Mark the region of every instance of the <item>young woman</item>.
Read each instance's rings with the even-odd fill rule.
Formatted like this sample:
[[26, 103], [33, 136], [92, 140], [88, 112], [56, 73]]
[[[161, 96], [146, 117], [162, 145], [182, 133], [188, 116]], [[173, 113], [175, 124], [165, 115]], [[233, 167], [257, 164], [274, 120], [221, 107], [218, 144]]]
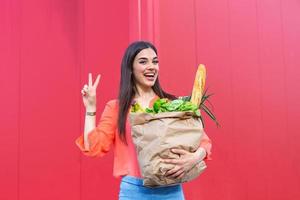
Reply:
[[[159, 71], [159, 62], [156, 48], [151, 43], [143, 41], [137, 41], [128, 46], [123, 57], [121, 67], [121, 78], [118, 99], [107, 102], [98, 124], [95, 126], [96, 112], [96, 91], [100, 78], [99, 74], [94, 83], [92, 81], [92, 76], [90, 73], [88, 84], [84, 85], [82, 90], [83, 102], [86, 110], [84, 134], [76, 139], [76, 143], [83, 153], [88, 156], [104, 156], [109, 150], [112, 143], [114, 150], [114, 167], [113, 172], [114, 176], [122, 178], [120, 187], [119, 200], [125, 200], [146, 199], [183, 200], [184, 196], [181, 184], [175, 186], [171, 186], [155, 188], [150, 188], [142, 186], [142, 179], [138, 165], [137, 158], [132, 140], [128, 115], [131, 106], [133, 102], [137, 102], [143, 107], [150, 107], [157, 98], [164, 98], [175, 99], [176, 97], [165, 92], [161, 87], [158, 79]], [[190, 152], [178, 149], [173, 149], [172, 152], [180, 155], [180, 159], [165, 159], [164, 162], [174, 164], [174, 167], [167, 172], [165, 176], [176, 177], [180, 178], [196, 164], [202, 160], [211, 160], [211, 141], [205, 133], [199, 148], [196, 152]]]

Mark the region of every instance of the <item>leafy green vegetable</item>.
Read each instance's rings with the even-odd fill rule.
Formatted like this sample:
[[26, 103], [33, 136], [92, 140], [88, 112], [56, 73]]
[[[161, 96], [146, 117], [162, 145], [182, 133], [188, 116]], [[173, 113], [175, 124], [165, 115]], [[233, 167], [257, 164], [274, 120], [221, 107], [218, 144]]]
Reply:
[[153, 109], [149, 108], [146, 108], [145, 112], [148, 113], [155, 113]]
[[202, 110], [215, 122], [217, 126], [220, 126], [215, 116], [208, 106], [204, 103], [208, 102], [211, 106], [211, 104], [208, 99], [213, 94], [207, 94], [207, 89], [206, 89], [203, 94], [199, 107], [191, 102], [190, 103], [191, 96], [187, 96], [181, 97], [172, 101], [166, 98], [160, 98], [155, 101], [153, 105], [153, 108], [148, 108], [144, 109], [137, 103], [133, 104], [131, 108], [131, 112], [138, 113], [144, 112], [148, 113], [152, 113], [154, 114], [164, 112], [179, 112], [190, 111], [194, 112], [196, 116], [200, 117], [201, 122], [202, 120], [203, 127], [204, 125], [203, 117], [201, 115], [200, 110]]
[[180, 111], [190, 111], [188, 110], [194, 111], [198, 110], [198, 109], [197, 105], [194, 104], [189, 101], [184, 101], [184, 105], [183, 103], [179, 108]]
[[[220, 125], [217, 120], [215, 116], [211, 110], [209, 109], [205, 103], [207, 102], [211, 105], [212, 105], [208, 99], [214, 94], [207, 94], [207, 90], [208, 90], [207, 88], [204, 92], [202, 97], [201, 100], [200, 106], [199, 106], [201, 110], [203, 110], [216, 124], [218, 128]], [[203, 125], [204, 127], [204, 121], [202, 117], [199, 118], [201, 119]]]
[[136, 103], [134, 104], [133, 104], [131, 108], [131, 112], [137, 113], [144, 112], [146, 111], [141, 107], [141, 105], [137, 103]]
[[153, 109], [155, 113], [158, 113], [162, 108], [166, 108], [163, 106], [168, 103], [168, 99], [166, 98], [164, 98], [160, 99], [160, 98], [156, 100], [153, 105]]
[[132, 109], [131, 107], [131, 112], [135, 112], [136, 113], [140, 112], [153, 113], [169, 112], [182, 111], [192, 111], [198, 116], [200, 116], [200, 114], [199, 110], [196, 105], [193, 104], [189, 101], [185, 101], [181, 99], [178, 99], [171, 101], [165, 98], [160, 99], [160, 98], [156, 100], [153, 105], [153, 108], [146, 108], [145, 110], [137, 103], [133, 104]]
[[169, 111], [179, 111], [180, 105], [181, 107], [184, 103], [184, 101], [180, 99], [177, 99], [172, 101], [166, 106], [166, 109]]

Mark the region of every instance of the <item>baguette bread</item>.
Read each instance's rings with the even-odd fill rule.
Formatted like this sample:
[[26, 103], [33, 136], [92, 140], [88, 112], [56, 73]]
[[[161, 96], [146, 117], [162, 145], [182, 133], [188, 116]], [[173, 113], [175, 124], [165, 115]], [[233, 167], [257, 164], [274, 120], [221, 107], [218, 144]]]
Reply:
[[206, 69], [204, 65], [202, 64], [201, 63], [198, 67], [195, 78], [192, 92], [191, 101], [191, 102], [199, 107], [200, 105], [203, 93], [206, 79]]

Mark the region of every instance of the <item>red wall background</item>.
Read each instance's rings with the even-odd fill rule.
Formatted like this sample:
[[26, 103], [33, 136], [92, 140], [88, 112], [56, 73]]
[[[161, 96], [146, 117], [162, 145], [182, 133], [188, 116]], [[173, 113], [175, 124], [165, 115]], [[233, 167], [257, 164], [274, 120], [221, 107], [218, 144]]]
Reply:
[[132, 41], [139, 39], [151, 40], [158, 48], [159, 52], [162, 84], [168, 91], [178, 95], [184, 95], [190, 92], [198, 63], [204, 63], [207, 68], [207, 85], [210, 91], [215, 94], [212, 98], [214, 109], [222, 127], [218, 128], [206, 117], [206, 131], [213, 142], [213, 161], [209, 161], [207, 171], [196, 180], [184, 185], [186, 199], [233, 200], [247, 199], [256, 200], [296, 200], [300, 198], [300, 160], [299, 129], [300, 109], [299, 105], [300, 89], [299, 79], [300, 75], [300, 2], [295, 0], [144, 0], [103, 1], [91, 0], [0, 0], [0, 91], [1, 95], [0, 158], [0, 200], [60, 200], [72, 199], [76, 200], [117, 199], [120, 181], [112, 177], [113, 151], [99, 160], [82, 156], [73, 141], [83, 130], [84, 109], [81, 100], [80, 89], [87, 81], [88, 72], [102, 75], [98, 92], [98, 113], [101, 112], [106, 101], [117, 97], [121, 58], [127, 45]]

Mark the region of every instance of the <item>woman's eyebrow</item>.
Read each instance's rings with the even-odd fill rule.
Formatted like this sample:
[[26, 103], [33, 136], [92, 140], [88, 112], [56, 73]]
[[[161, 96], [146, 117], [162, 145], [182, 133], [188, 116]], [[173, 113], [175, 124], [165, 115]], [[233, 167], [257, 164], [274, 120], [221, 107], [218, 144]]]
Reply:
[[[138, 60], [147, 60], [149, 59], [145, 57], [142, 57], [138, 58]], [[154, 57], [153, 60], [158, 58], [156, 57]]]
[[145, 57], [142, 57], [138, 58], [138, 60], [145, 60], [149, 59]]

